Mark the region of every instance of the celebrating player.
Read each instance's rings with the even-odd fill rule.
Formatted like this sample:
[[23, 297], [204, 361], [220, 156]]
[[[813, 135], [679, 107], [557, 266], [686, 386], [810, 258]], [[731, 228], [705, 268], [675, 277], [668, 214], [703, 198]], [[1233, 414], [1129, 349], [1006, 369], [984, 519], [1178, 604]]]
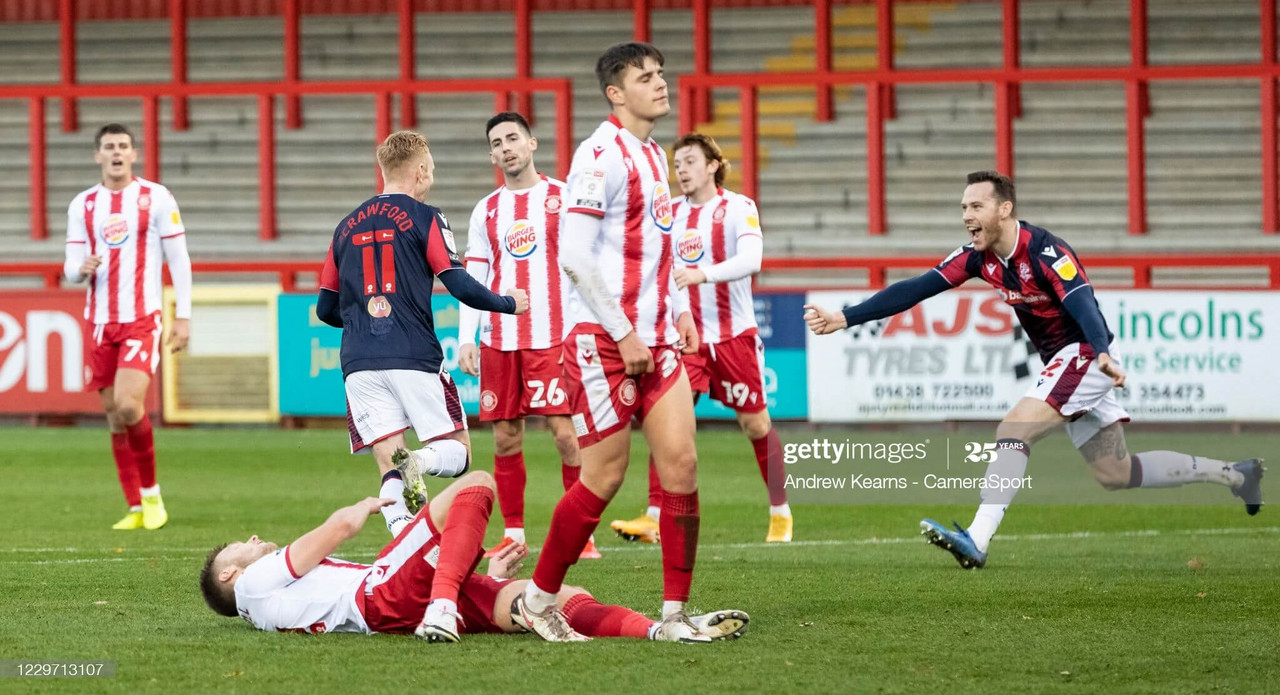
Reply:
[[[766, 542], [789, 542], [792, 537], [792, 515], [787, 501], [781, 443], [769, 417], [763, 382], [763, 345], [758, 335], [750, 279], [761, 267], [763, 244], [758, 212], [752, 199], [722, 188], [730, 166], [712, 137], [692, 132], [678, 139], [673, 146], [677, 179], [684, 195], [673, 201], [677, 288], [688, 288], [692, 316], [699, 329], [700, 350], [683, 359], [696, 400], [704, 392], [735, 411], [739, 425], [752, 444], [759, 469], [769, 493], [770, 521]], [[658, 542], [661, 490], [651, 468], [648, 510], [636, 519], [614, 521], [610, 526], [625, 539]]]
[[[569, 285], [558, 264], [558, 252], [564, 213], [565, 184], [537, 173], [533, 159], [538, 143], [521, 114], [505, 112], [493, 116], [486, 125], [490, 162], [503, 173], [504, 185], [481, 200], [471, 215], [466, 256], [467, 272], [479, 282], [495, 290], [511, 279], [532, 294], [531, 311], [514, 318], [485, 313], [481, 336], [482, 347], [477, 351], [475, 333], [482, 316], [478, 310], [462, 307], [459, 331], [459, 366], [465, 373], [481, 376], [480, 421], [493, 422], [495, 445], [494, 476], [505, 529], [503, 541], [486, 555], [491, 556], [507, 545], [525, 542], [523, 513], [526, 476], [523, 449], [526, 414], [545, 415], [560, 455], [563, 486], [567, 491], [579, 478], [578, 446], [572, 423], [562, 367], [561, 343], [564, 331], [564, 297]], [[581, 556], [588, 559], [601, 557], [590, 539]]]
[[570, 332], [563, 345], [574, 422], [581, 447], [582, 475], [557, 505], [534, 574], [518, 605], [524, 620], [545, 639], [560, 640], [573, 633], [556, 607], [563, 580], [598, 524], [603, 511], [623, 481], [629, 459], [631, 418], [639, 418], [664, 490], [661, 524], [664, 588], [663, 621], [695, 638], [700, 630], [686, 615], [699, 529], [694, 417], [689, 382], [681, 364], [681, 350], [690, 355], [698, 348], [697, 331], [687, 307], [687, 297], [675, 287], [670, 234], [673, 224], [666, 155], [650, 135], [657, 120], [670, 112], [661, 52], [647, 43], [625, 43], [612, 46], [597, 61], [596, 76], [613, 113], [577, 150], [570, 171], [568, 206], [561, 243], [561, 266], [576, 288], [569, 301]]
[[[334, 512], [326, 522], [283, 548], [252, 535], [247, 541], [221, 545], [210, 551], [200, 575], [201, 592], [209, 607], [222, 616], [240, 617], [260, 630], [318, 634], [327, 632], [410, 633], [428, 642], [458, 642], [462, 633], [516, 633], [526, 631], [512, 605], [527, 581], [512, 581], [527, 550], [523, 544], [510, 544], [490, 561], [489, 576], [472, 573], [481, 555], [481, 543], [493, 502], [494, 482], [487, 472], [475, 471], [456, 481], [424, 507], [371, 564], [352, 563], [327, 556], [359, 532], [368, 517], [393, 504], [395, 500], [371, 498]], [[661, 641], [702, 642], [739, 637], [746, 631], [750, 617], [741, 611], [719, 611], [693, 617], [699, 627], [698, 636], [689, 636], [622, 606], [602, 605], [582, 588], [565, 586], [558, 602], [570, 625], [580, 633], [596, 637], [629, 637]]]
[[184, 349], [189, 340], [191, 308], [191, 265], [185, 241], [185, 231], [174, 196], [163, 185], [133, 176], [132, 166], [138, 156], [129, 129], [113, 122], [97, 130], [93, 160], [101, 166], [101, 182], [75, 196], [69, 207], [64, 276], [71, 282], [89, 281], [85, 317], [92, 334], [87, 390], [97, 391], [107, 416], [118, 477], [129, 508], [125, 516], [111, 528], [119, 530], [159, 529], [169, 520], [157, 483], [153, 432], [144, 401], [160, 357], [162, 280], [161, 253], [167, 262], [176, 295], [175, 319], [165, 344], [173, 353]]
[[[1016, 200], [1013, 180], [992, 170], [969, 174], [962, 201], [962, 219], [972, 241], [954, 251], [933, 270], [890, 286], [858, 305], [834, 312], [807, 305], [806, 320], [813, 333], [821, 335], [895, 314], [939, 293], [979, 276], [996, 289], [1015, 312], [1025, 332], [1046, 364], [1035, 384], [997, 427], [996, 457], [987, 470], [987, 477], [1020, 478], [1025, 474], [1030, 446], [1063, 423], [1071, 440], [1091, 466], [1097, 481], [1106, 489], [1174, 487], [1193, 482], [1221, 483], [1244, 501], [1248, 515], [1257, 514], [1262, 503], [1260, 481], [1264, 470], [1259, 459], [1230, 462], [1167, 451], [1128, 454], [1122, 424], [1130, 418], [1111, 391], [1125, 384], [1125, 374], [1113, 352], [1110, 334], [1082, 265], [1071, 247], [1051, 233], [1013, 217]], [[982, 568], [986, 562], [989, 543], [1016, 491], [983, 489], [979, 509], [967, 530], [957, 525], [954, 531], [930, 519], [921, 520], [921, 529], [931, 543], [951, 552], [963, 568]]]
[[[338, 224], [320, 276], [317, 316], [331, 326], [342, 328], [341, 358], [348, 409], [348, 424], [352, 454], [371, 449], [383, 478], [379, 497], [405, 500], [382, 508], [388, 529], [394, 536], [426, 500], [422, 474], [454, 478], [469, 469], [470, 443], [456, 386], [442, 367], [443, 354], [434, 330], [431, 299], [435, 276], [463, 303], [488, 311], [519, 314], [528, 310], [527, 294], [521, 289], [510, 289], [501, 297], [478, 283], [463, 270], [447, 220], [439, 210], [423, 203], [434, 181], [434, 163], [425, 137], [410, 130], [390, 134], [376, 150], [384, 181], [384, 192], [360, 205]], [[403, 434], [411, 425], [424, 447], [408, 452]]]

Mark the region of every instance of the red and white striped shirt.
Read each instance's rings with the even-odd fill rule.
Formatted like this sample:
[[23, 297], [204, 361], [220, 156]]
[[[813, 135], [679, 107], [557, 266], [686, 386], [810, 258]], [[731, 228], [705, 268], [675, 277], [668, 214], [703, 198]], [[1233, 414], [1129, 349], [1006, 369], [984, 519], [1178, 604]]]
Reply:
[[[734, 257], [738, 251], [738, 239], [749, 236], [763, 236], [755, 202], [743, 195], [720, 188], [715, 196], [704, 204], [695, 205], [682, 196], [674, 201], [675, 232], [675, 258], [686, 267], [705, 269]], [[720, 343], [757, 328], [751, 285], [751, 276], [730, 281], [700, 284], [689, 288], [690, 311], [699, 329], [701, 342], [711, 344]]]
[[[602, 217], [602, 224], [591, 248], [602, 276], [641, 340], [648, 346], [677, 344], [678, 338], [673, 302], [682, 305], [673, 280], [672, 230], [674, 223], [667, 156], [652, 138], [643, 143], [611, 115], [577, 150], [570, 169], [568, 211]], [[599, 320], [574, 289], [570, 294], [568, 310], [569, 324], [600, 324]]]
[[[99, 184], [77, 195], [68, 208], [67, 250], [68, 268], [79, 265], [87, 255], [97, 255], [103, 260], [90, 280], [87, 295], [85, 318], [94, 324], [129, 323], [161, 310], [162, 292], [162, 240], [180, 238], [185, 232], [176, 202], [169, 190], [160, 184], [135, 177], [122, 191], [112, 191]], [[177, 318], [190, 318], [190, 296], [179, 302]]]
[[564, 211], [565, 183], [543, 176], [533, 188], [513, 191], [504, 186], [482, 199], [475, 207], [470, 221], [466, 259], [470, 273], [473, 264], [484, 264], [488, 269], [472, 274], [497, 294], [512, 287], [527, 290], [530, 300], [530, 310], [518, 316], [486, 312], [479, 318], [467, 315], [479, 312], [463, 304], [460, 343], [472, 343], [474, 326], [479, 319], [482, 345], [503, 351], [543, 349], [559, 346], [565, 332], [564, 306], [566, 294], [571, 285], [559, 265], [559, 247]]

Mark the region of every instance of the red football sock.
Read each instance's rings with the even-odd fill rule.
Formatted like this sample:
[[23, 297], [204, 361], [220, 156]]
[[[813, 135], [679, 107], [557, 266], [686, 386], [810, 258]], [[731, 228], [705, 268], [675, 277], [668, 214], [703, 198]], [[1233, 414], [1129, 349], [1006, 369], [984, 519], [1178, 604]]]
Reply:
[[768, 491], [770, 505], [776, 506], [788, 503], [785, 487], [785, 481], [786, 477], [781, 442], [776, 430], [772, 426], [767, 435], [751, 442], [753, 446], [759, 469]]
[[156, 470], [153, 433], [149, 415], [145, 414], [137, 423], [125, 427], [130, 447], [136, 463], [138, 482], [140, 486], [145, 488], [154, 486], [156, 482]]
[[472, 486], [463, 489], [456, 495], [447, 515], [439, 545], [440, 551], [431, 587], [430, 600], [445, 599], [457, 602], [461, 584], [479, 563], [483, 552], [482, 543], [484, 534], [492, 509], [494, 497], [492, 490], [482, 486]]
[[649, 488], [648, 505], [652, 507], [661, 507], [663, 503], [663, 492], [652, 453], [649, 458]]
[[648, 637], [648, 630], [655, 621], [626, 607], [602, 604], [588, 594], [578, 594], [569, 599], [562, 608], [562, 612], [571, 627], [578, 632], [589, 637], [628, 637], [644, 639]]
[[594, 531], [608, 502], [595, 495], [579, 481], [570, 488], [555, 508], [546, 541], [543, 546], [533, 576], [537, 588], [550, 593], [558, 593], [569, 567], [576, 563], [590, 536]]
[[141, 496], [139, 478], [136, 461], [129, 444], [128, 435], [124, 432], [111, 432], [111, 445], [119, 480], [127, 503], [131, 506], [141, 506]]
[[562, 480], [564, 488], [566, 492], [579, 480], [580, 472], [580, 466], [571, 466], [566, 463], [562, 462]]
[[494, 474], [497, 490], [498, 503], [504, 519], [504, 527], [509, 528], [524, 528], [524, 495], [527, 478], [527, 474], [522, 452], [506, 456], [495, 456]]
[[662, 555], [664, 586], [664, 601], [688, 601], [696, 557], [700, 522], [698, 492], [686, 494], [664, 493], [659, 524], [659, 531], [662, 541]]

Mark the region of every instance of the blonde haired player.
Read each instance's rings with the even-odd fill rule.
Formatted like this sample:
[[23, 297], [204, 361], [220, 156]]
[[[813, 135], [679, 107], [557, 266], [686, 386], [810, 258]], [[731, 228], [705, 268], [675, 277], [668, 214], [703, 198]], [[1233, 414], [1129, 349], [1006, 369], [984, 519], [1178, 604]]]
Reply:
[[[713, 138], [699, 133], [688, 133], [673, 144], [676, 173], [683, 195], [673, 202], [675, 225], [672, 233], [677, 288], [688, 288], [691, 312], [700, 334], [700, 351], [683, 359], [695, 398], [705, 392], [734, 411], [742, 431], [750, 441], [769, 495], [770, 519], [766, 542], [788, 542], [792, 539], [793, 521], [786, 495], [781, 443], [769, 416], [764, 385], [764, 348], [757, 329], [750, 278], [761, 269], [763, 242], [758, 210], [754, 200], [723, 188], [729, 165]], [[613, 521], [611, 527], [625, 539], [658, 542], [660, 487], [651, 468], [649, 509], [637, 519]]]
[[[513, 281], [531, 293], [531, 311], [519, 316], [503, 316], [462, 306], [459, 331], [459, 365], [463, 372], [480, 377], [480, 421], [493, 423], [495, 446], [494, 471], [499, 505], [504, 519], [504, 538], [485, 555], [490, 558], [511, 544], [524, 543], [524, 495], [527, 477], [523, 453], [526, 415], [544, 415], [560, 455], [563, 488], [567, 491], [579, 478], [578, 447], [566, 387], [561, 345], [565, 330], [564, 311], [569, 282], [559, 267], [559, 246], [564, 217], [566, 184], [538, 173], [533, 160], [539, 142], [520, 113], [502, 112], [489, 119], [485, 129], [491, 163], [503, 174], [505, 184], [478, 202], [471, 215], [466, 256], [467, 271], [479, 282], [495, 289]], [[601, 556], [591, 539], [580, 557], [596, 559]], [[477, 350], [474, 337], [479, 324], [482, 346]]]
[[115, 122], [98, 129], [93, 160], [101, 166], [101, 182], [75, 196], [69, 207], [64, 273], [69, 282], [88, 282], [85, 318], [92, 335], [87, 390], [98, 391], [107, 418], [118, 476], [129, 510], [112, 528], [117, 530], [158, 529], [169, 521], [157, 481], [153, 432], [144, 401], [159, 360], [161, 345], [162, 254], [168, 265], [176, 296], [176, 312], [165, 346], [177, 353], [189, 342], [191, 307], [191, 265], [185, 241], [185, 231], [174, 196], [162, 185], [134, 176], [131, 169], [138, 155], [129, 129]]

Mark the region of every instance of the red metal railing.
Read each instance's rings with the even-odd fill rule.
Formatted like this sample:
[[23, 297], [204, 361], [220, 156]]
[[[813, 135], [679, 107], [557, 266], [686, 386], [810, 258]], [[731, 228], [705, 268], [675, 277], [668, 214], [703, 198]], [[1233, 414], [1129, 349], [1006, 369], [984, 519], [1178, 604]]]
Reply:
[[[1182, 254], [1104, 255], [1087, 254], [1084, 263], [1092, 270], [1103, 268], [1129, 269], [1132, 273], [1132, 284], [1123, 286], [1139, 289], [1156, 289], [1155, 273], [1157, 269], [1184, 269], [1229, 268], [1266, 270], [1268, 279], [1253, 286], [1223, 285], [1214, 286], [1192, 285], [1193, 289], [1280, 290], [1280, 254], [1220, 255]], [[771, 274], [839, 270], [866, 271], [867, 287], [876, 289], [885, 287], [889, 272], [897, 270], [922, 270], [935, 266], [940, 256], [912, 256], [875, 258], [859, 257], [765, 258], [762, 271]], [[231, 261], [193, 261], [193, 272], [198, 274], [277, 275], [284, 291], [296, 291], [300, 285], [313, 286], [299, 281], [299, 275], [314, 275], [319, 271], [323, 247], [317, 247], [317, 259], [313, 261], [281, 261], [259, 260]], [[32, 262], [13, 263], [0, 261], [0, 276], [40, 278], [47, 289], [60, 287], [62, 263]], [[1159, 283], [1159, 289], [1176, 289], [1173, 283]]]
[[[262, 83], [141, 84], [125, 86], [97, 85], [58, 86], [0, 86], [0, 99], [26, 98], [29, 104], [31, 239], [40, 240], [48, 237], [44, 102], [46, 98], [104, 97], [141, 99], [143, 114], [143, 141], [148, 150], [143, 175], [150, 180], [160, 180], [160, 136], [158, 104], [160, 98], [252, 96], [258, 99], [258, 171], [259, 235], [262, 240], [276, 239], [274, 99], [282, 95], [287, 101], [309, 95], [369, 94], [375, 101], [375, 137], [379, 142], [391, 132], [390, 99], [393, 94], [441, 93], [468, 94], [494, 93], [496, 103], [505, 103], [510, 94], [552, 93], [555, 99], [558, 177], [566, 178], [572, 152], [572, 82], [567, 79], [520, 79], [469, 80], [308, 82]], [[377, 187], [381, 187], [380, 173], [375, 172]]]
[[[741, 102], [740, 124], [743, 194], [758, 197], [757, 124], [756, 110], [757, 92], [761, 86], [806, 84], [824, 90], [834, 85], [861, 85], [865, 87], [866, 113], [867, 220], [869, 233], [878, 235], [886, 232], [884, 169], [884, 123], [886, 110], [893, 96], [885, 88], [900, 84], [987, 83], [995, 85], [997, 162], [1004, 171], [1012, 172], [1014, 154], [1012, 120], [1017, 110], [1017, 87], [1026, 82], [1120, 82], [1126, 86], [1126, 127], [1128, 138], [1128, 221], [1131, 235], [1147, 233], [1145, 179], [1144, 117], [1149, 111], [1146, 88], [1149, 81], [1245, 79], [1259, 80], [1261, 92], [1261, 109], [1263, 233], [1274, 234], [1280, 226], [1277, 216], [1276, 79], [1280, 77], [1280, 68], [1274, 60], [1275, 28], [1263, 40], [1270, 41], [1272, 61], [1255, 64], [1224, 65], [1220, 64], [1157, 66], [1140, 65], [1117, 67], [1026, 68], [919, 70], [880, 69], [858, 72], [686, 75], [679, 82], [681, 104], [713, 88], [738, 88]], [[695, 127], [694, 113], [681, 109], [679, 131], [687, 132]], [[1274, 0], [1261, 0], [1270, 4], [1274, 12]]]
[[[474, 4], [449, 0], [348, 0], [336, 3], [318, 3], [314, 0], [278, 0], [279, 4], [262, 2], [250, 15], [282, 15], [284, 26], [284, 73], [287, 128], [301, 127], [302, 113], [297, 87], [301, 80], [299, 16], [304, 11], [398, 12], [399, 24], [399, 61], [401, 82], [414, 82], [413, 17], [418, 11], [510, 11], [515, 13], [516, 80], [527, 80], [533, 73], [532, 11], [541, 10], [632, 9], [634, 38], [642, 41], [650, 38], [650, 13], [654, 8], [691, 7], [695, 73], [681, 80], [681, 130], [686, 131], [711, 119], [710, 88], [720, 86], [740, 88], [744, 133], [753, 135], [743, 151], [753, 156], [742, 164], [748, 194], [756, 192], [755, 127], [754, 88], [764, 84], [809, 84], [817, 87], [816, 119], [832, 119], [831, 86], [839, 84], [867, 85], [868, 229], [873, 234], [885, 233], [883, 121], [895, 117], [895, 84], [987, 81], [995, 87], [996, 167], [1012, 175], [1014, 162], [1013, 120], [1021, 115], [1020, 84], [1031, 81], [1114, 81], [1125, 85], [1126, 101], [1128, 222], [1131, 235], [1147, 232], [1144, 118], [1150, 114], [1147, 84], [1152, 79], [1201, 79], [1248, 78], [1260, 81], [1262, 232], [1269, 234], [1280, 232], [1280, 159], [1277, 155], [1277, 73], [1276, 0], [1259, 0], [1261, 62], [1255, 65], [1184, 65], [1165, 73], [1147, 66], [1147, 0], [1130, 0], [1130, 63], [1127, 68], [1022, 69], [1019, 54], [1018, 0], [998, 0], [1002, 5], [1003, 60], [1001, 70], [894, 70], [893, 0], [815, 0], [814, 36], [816, 67], [814, 72], [753, 76], [712, 74], [710, 0], [521, 0], [490, 0]], [[863, 73], [833, 72], [831, 6], [835, 4], [876, 4], [878, 70]], [[62, 130], [77, 130], [75, 102], [75, 17], [84, 0], [59, 0], [61, 79]], [[174, 127], [180, 131], [187, 126], [185, 102], [187, 3], [183, 0], [168, 0], [167, 9], [171, 22], [172, 84], [176, 91]], [[716, 6], [797, 4], [790, 0], [716, 0]], [[401, 99], [401, 123], [405, 128], [417, 125], [413, 99]], [[521, 91], [517, 108], [531, 117], [531, 92]], [[125, 4], [142, 13], [157, 12], [155, 2]], [[89, 16], [113, 16], [102, 2], [90, 2], [94, 9]], [[217, 16], [220, 10], [206, 3], [200, 5], [201, 16]], [[33, 183], [44, 172], [31, 171]], [[222, 2], [223, 14], [232, 6]]]

